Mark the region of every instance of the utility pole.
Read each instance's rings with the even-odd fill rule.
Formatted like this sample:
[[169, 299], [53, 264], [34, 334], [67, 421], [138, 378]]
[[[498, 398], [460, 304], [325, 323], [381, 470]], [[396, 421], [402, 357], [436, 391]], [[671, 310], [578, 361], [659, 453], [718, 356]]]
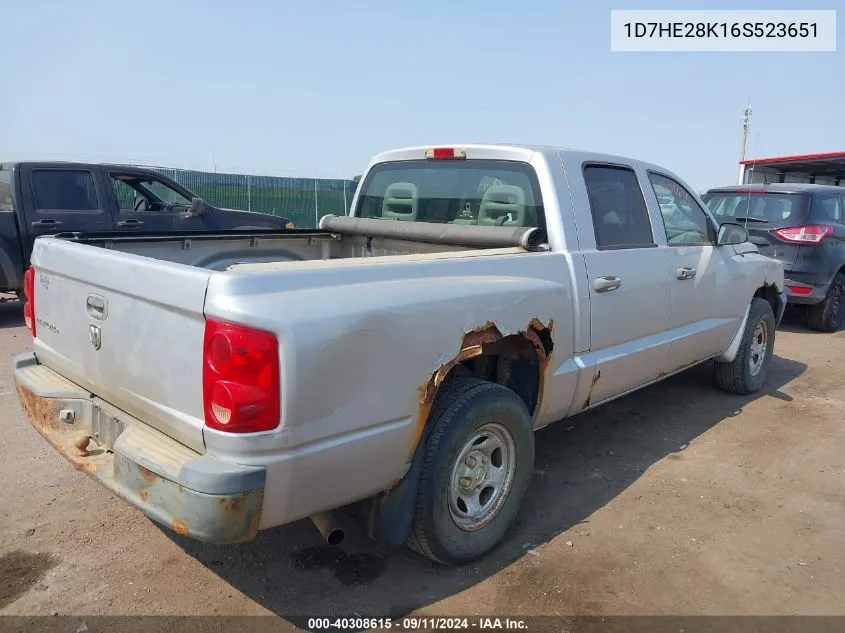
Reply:
[[740, 154], [740, 159], [738, 179], [738, 184], [742, 185], [744, 179], [745, 165], [741, 162], [745, 160], [746, 148], [747, 139], [750, 127], [750, 121], [752, 110], [749, 102], [743, 112], [742, 127], [742, 134]]

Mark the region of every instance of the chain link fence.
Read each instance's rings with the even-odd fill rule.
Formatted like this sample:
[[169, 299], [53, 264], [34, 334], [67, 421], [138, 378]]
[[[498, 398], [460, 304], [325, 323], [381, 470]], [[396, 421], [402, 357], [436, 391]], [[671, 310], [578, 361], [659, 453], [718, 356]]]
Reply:
[[324, 214], [347, 215], [357, 183], [351, 180], [277, 177], [205, 172], [172, 168], [145, 166], [176, 181], [216, 207], [245, 210], [285, 217], [292, 221], [297, 228], [315, 228]]

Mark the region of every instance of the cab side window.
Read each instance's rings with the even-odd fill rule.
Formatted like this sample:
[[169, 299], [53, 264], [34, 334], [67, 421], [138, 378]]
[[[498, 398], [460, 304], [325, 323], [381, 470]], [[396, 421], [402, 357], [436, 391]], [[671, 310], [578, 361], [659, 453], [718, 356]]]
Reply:
[[714, 245], [716, 237], [713, 225], [706, 213], [684, 187], [671, 178], [655, 173], [649, 173], [649, 177], [661, 211], [668, 246], [703, 245]]
[[593, 222], [598, 249], [642, 248], [655, 246], [646, 204], [635, 173], [631, 168], [607, 165], [586, 165], [583, 170]]

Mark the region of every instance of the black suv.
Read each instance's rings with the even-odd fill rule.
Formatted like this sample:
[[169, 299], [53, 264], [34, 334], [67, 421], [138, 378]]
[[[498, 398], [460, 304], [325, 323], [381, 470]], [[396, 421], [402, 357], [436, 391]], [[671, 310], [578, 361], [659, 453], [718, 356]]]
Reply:
[[701, 197], [719, 222], [739, 222], [747, 227], [750, 241], [758, 246], [759, 252], [783, 263], [786, 289], [789, 303], [802, 305], [807, 317], [807, 323], [812, 329], [829, 332], [839, 329], [845, 316], [845, 188], [823, 185], [782, 183], [722, 187], [709, 190]]

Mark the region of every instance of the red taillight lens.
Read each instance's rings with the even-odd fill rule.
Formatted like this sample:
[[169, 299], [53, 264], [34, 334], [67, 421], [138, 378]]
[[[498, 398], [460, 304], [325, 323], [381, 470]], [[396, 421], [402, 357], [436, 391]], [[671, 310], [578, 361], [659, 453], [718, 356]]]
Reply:
[[36, 337], [35, 307], [35, 268], [31, 265], [24, 274], [23, 283], [23, 291], [26, 298], [24, 305], [24, 317], [26, 326], [30, 331], [33, 337]]
[[276, 337], [272, 334], [238, 325], [207, 319], [205, 329], [203, 363], [203, 393], [205, 420], [207, 426], [214, 429], [236, 433], [246, 433], [275, 429], [280, 423], [280, 378], [278, 344]]
[[811, 225], [807, 226], [792, 227], [775, 230], [774, 235], [784, 241], [796, 243], [813, 244], [818, 244], [822, 242], [826, 236], [830, 235], [833, 231], [833, 227], [826, 225]]

